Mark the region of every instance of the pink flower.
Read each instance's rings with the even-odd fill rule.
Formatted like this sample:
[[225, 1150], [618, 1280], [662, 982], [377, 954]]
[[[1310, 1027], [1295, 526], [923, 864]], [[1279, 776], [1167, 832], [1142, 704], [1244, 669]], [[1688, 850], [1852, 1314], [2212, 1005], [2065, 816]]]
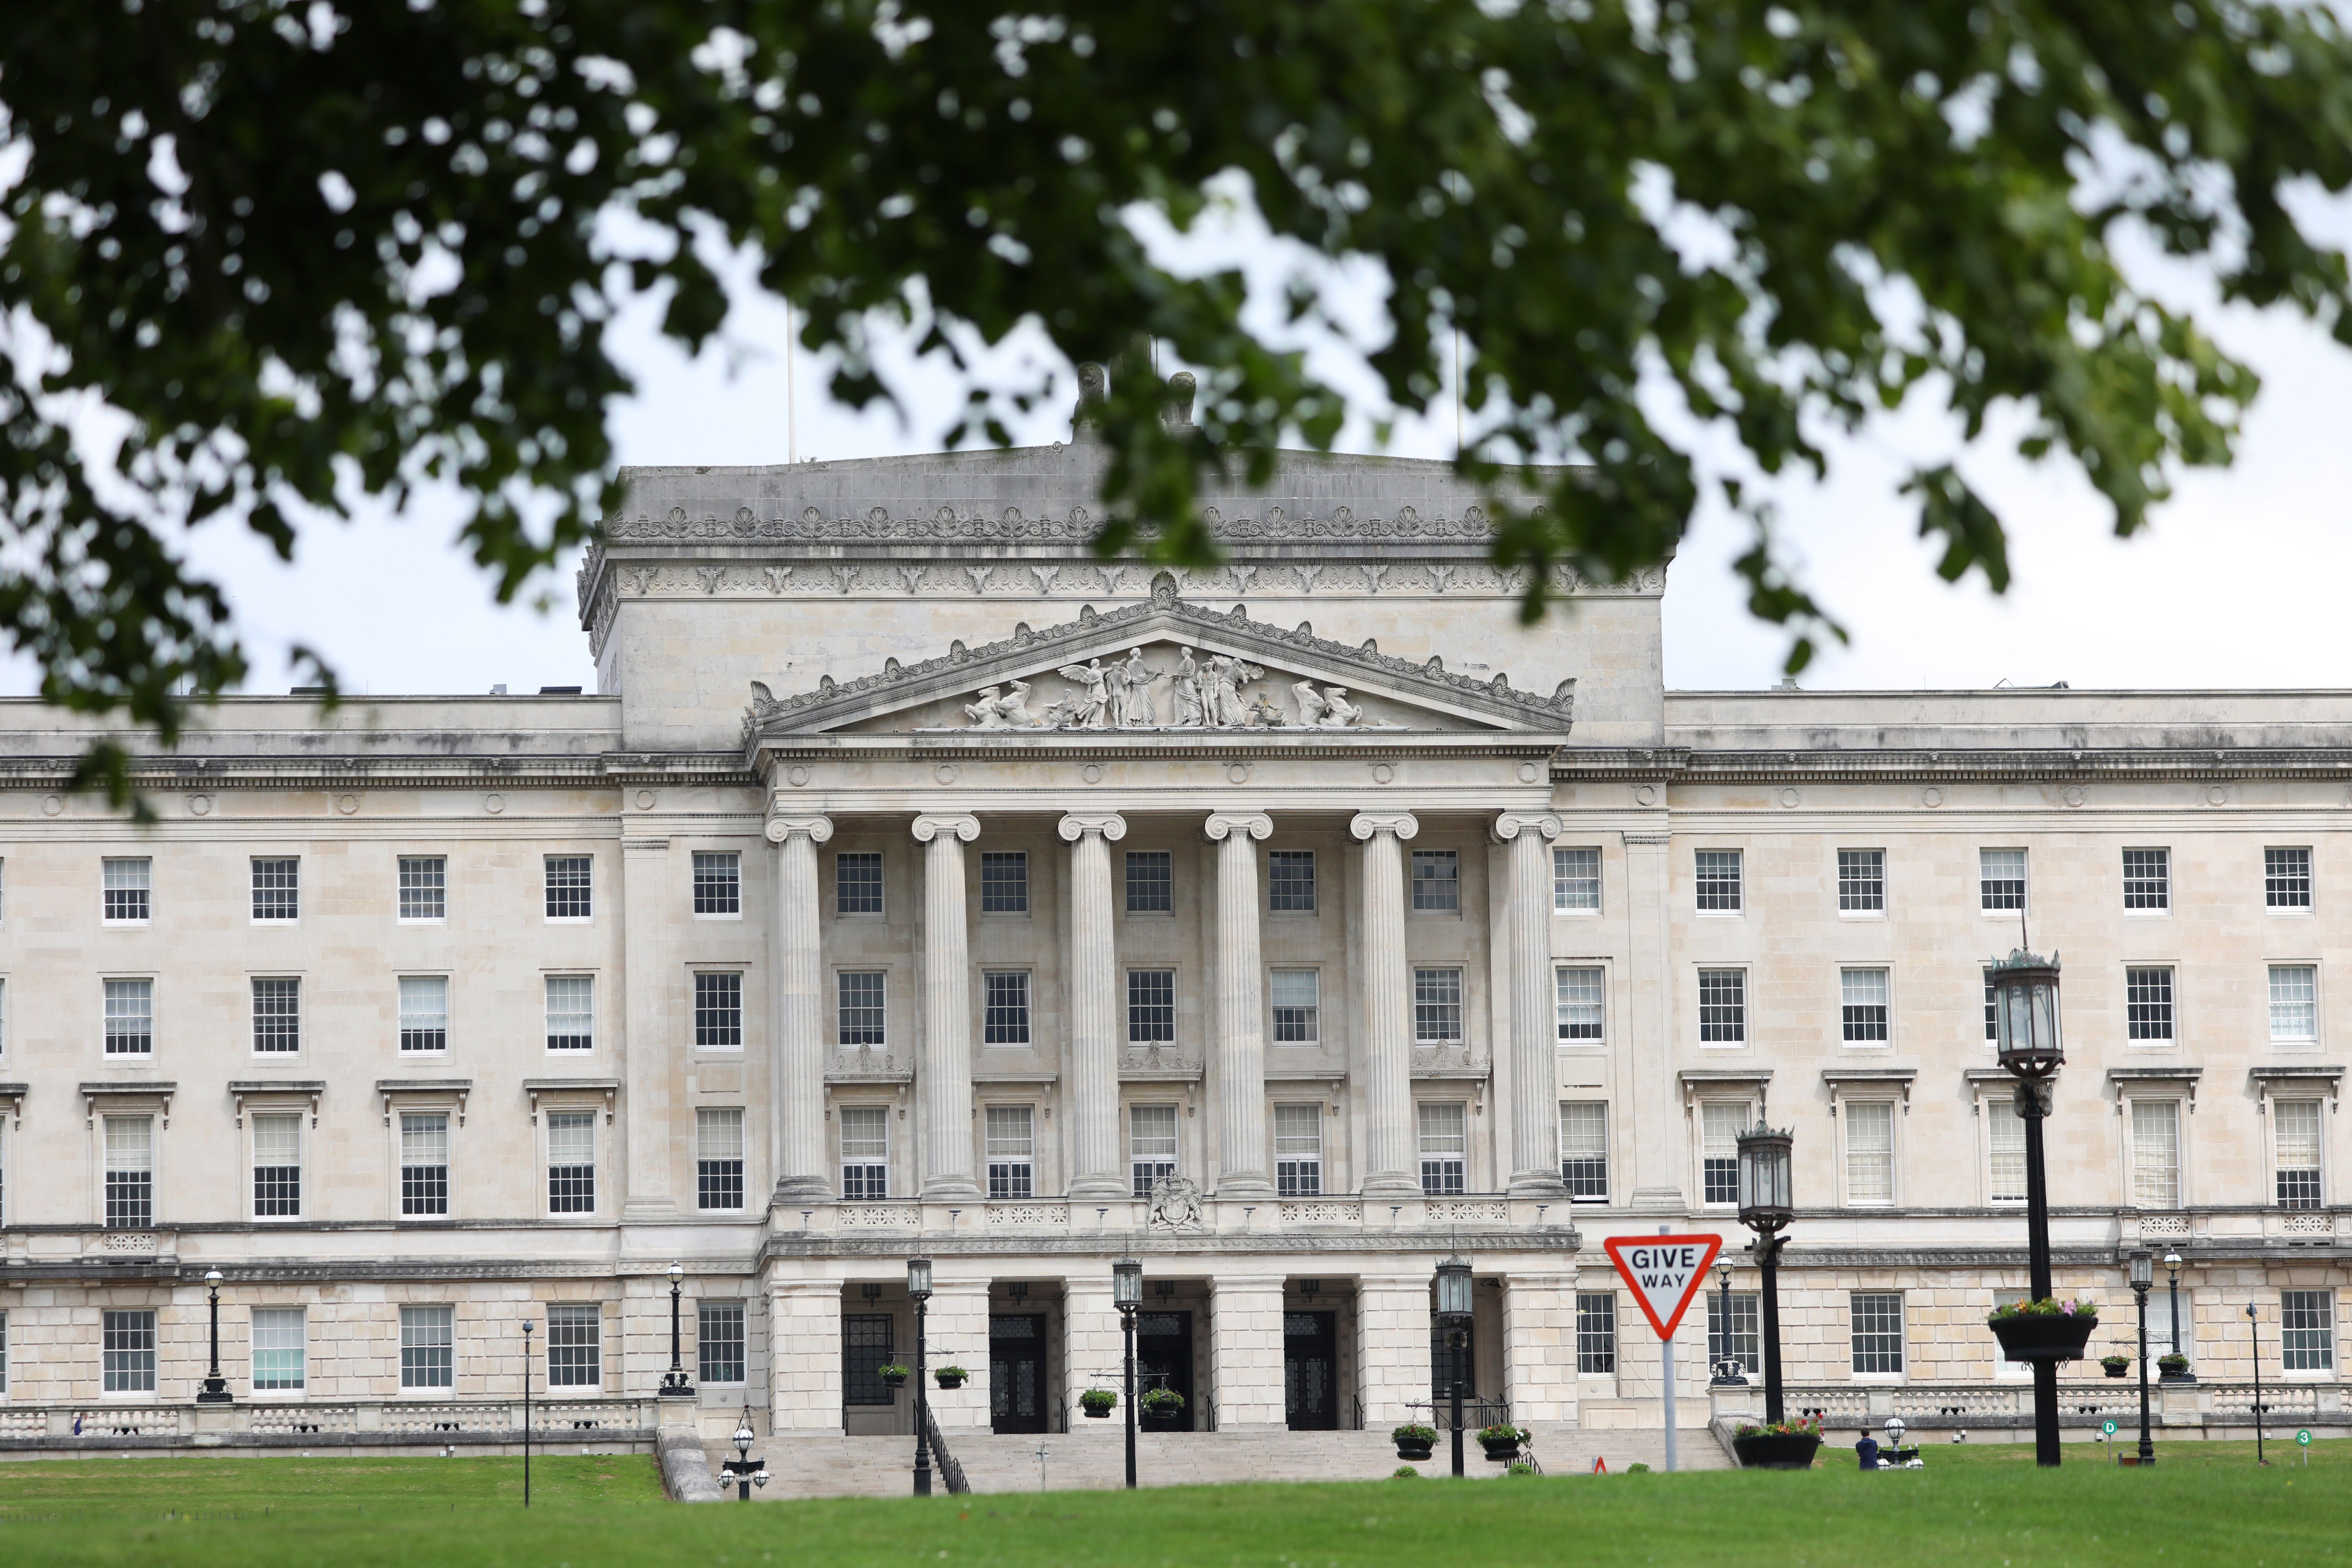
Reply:
[[2063, 1314], [2072, 1315], [2075, 1312], [2075, 1300], [2068, 1299], [2064, 1303], [2063, 1309]]

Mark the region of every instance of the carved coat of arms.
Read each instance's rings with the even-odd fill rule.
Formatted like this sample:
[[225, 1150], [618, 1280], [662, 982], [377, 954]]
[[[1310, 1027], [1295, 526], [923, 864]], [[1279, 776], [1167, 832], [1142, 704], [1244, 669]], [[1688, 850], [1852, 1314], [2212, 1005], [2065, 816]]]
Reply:
[[1148, 1226], [1154, 1229], [1184, 1230], [1200, 1228], [1202, 1217], [1200, 1189], [1194, 1182], [1180, 1174], [1158, 1178], [1151, 1186], [1148, 1213]]

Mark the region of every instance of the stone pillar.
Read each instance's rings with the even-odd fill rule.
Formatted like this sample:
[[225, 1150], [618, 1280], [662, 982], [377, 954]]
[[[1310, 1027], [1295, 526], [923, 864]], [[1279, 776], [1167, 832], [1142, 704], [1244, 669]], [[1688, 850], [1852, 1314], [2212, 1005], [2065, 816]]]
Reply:
[[1063, 1365], [1061, 1372], [1061, 1395], [1070, 1435], [1097, 1434], [1098, 1440], [1117, 1441], [1123, 1430], [1124, 1411], [1105, 1421], [1084, 1418], [1077, 1397], [1090, 1387], [1122, 1389], [1123, 1345], [1120, 1318], [1113, 1303], [1109, 1268], [1106, 1258], [1097, 1271], [1064, 1279]]
[[1430, 1403], [1433, 1371], [1431, 1358], [1432, 1279], [1428, 1273], [1402, 1277], [1365, 1277], [1360, 1279], [1358, 1298], [1359, 1376], [1367, 1430], [1383, 1430], [1419, 1417], [1410, 1407]]
[[770, 1324], [771, 1429], [776, 1433], [824, 1431], [840, 1432], [843, 1426], [842, 1345], [842, 1286], [836, 1281], [813, 1280], [781, 1283], [772, 1289]]
[[1672, 946], [1671, 879], [1667, 859], [1670, 834], [1660, 831], [1623, 833], [1627, 874], [1628, 1026], [1612, 1047], [1617, 1058], [1619, 1083], [1632, 1086], [1632, 1208], [1657, 1212], [1679, 1211], [1686, 1207], [1684, 1185], [1689, 1163], [1684, 1152], [1685, 1121], [1674, 1068], [1676, 1057], [1675, 999], [1676, 980]]
[[1265, 1140], [1265, 1050], [1259, 894], [1255, 843], [1269, 837], [1273, 823], [1265, 814], [1217, 813], [1206, 818], [1205, 836], [1218, 845], [1216, 926], [1216, 1020], [1213, 1054], [1220, 1173], [1215, 1190], [1219, 1197], [1254, 1199], [1273, 1196]]
[[1214, 1276], [1211, 1281], [1214, 1401], [1220, 1431], [1250, 1427], [1284, 1427], [1286, 1424], [1284, 1353], [1282, 1276]]
[[1125, 837], [1126, 822], [1115, 814], [1070, 814], [1061, 818], [1057, 832], [1072, 846], [1069, 977], [1069, 1040], [1065, 1067], [1075, 1171], [1066, 1191], [1073, 1199], [1126, 1199], [1132, 1188], [1123, 1171], [1118, 1122], [1118, 1068], [1123, 1036], [1121, 998], [1114, 941], [1114, 906], [1108, 845]]
[[[1575, 1320], [1577, 1273], [1572, 1269], [1562, 1273], [1506, 1275], [1503, 1284], [1505, 1394], [1516, 1422], [1577, 1422], [1578, 1364]], [[1705, 1359], [1702, 1332], [1700, 1359]]]
[[1507, 931], [1509, 998], [1509, 1083], [1512, 1163], [1507, 1190], [1512, 1196], [1553, 1199], [1564, 1197], [1559, 1150], [1556, 1003], [1552, 992], [1551, 942], [1552, 899], [1549, 844], [1562, 832], [1558, 816], [1505, 813], [1494, 823], [1494, 837], [1507, 847]]
[[927, 1360], [931, 1371], [953, 1364], [966, 1369], [970, 1380], [959, 1390], [942, 1390], [933, 1381], [927, 1389], [931, 1410], [941, 1429], [985, 1429], [992, 1422], [989, 1386], [989, 1281], [984, 1278], [951, 1280], [935, 1277], [934, 1293], [929, 1304], [926, 1323]]
[[824, 1142], [824, 1034], [817, 846], [833, 837], [833, 824], [824, 816], [771, 816], [764, 835], [778, 847], [777, 911], [775, 1124], [779, 1131], [776, 1194], [779, 1202], [830, 1202], [834, 1194]]
[[969, 815], [928, 815], [916, 817], [911, 830], [916, 840], [926, 845], [923, 958], [924, 1010], [919, 1067], [922, 1161], [919, 1194], [926, 1201], [959, 1201], [981, 1196], [973, 1176], [971, 1014], [964, 847], [981, 831], [977, 818]]
[[[1364, 1037], [1361, 1065], [1368, 1131], [1361, 1193], [1367, 1195], [1421, 1194], [1411, 1088], [1412, 994], [1404, 931], [1404, 872], [1402, 844], [1417, 835], [1418, 820], [1408, 812], [1360, 813], [1351, 820], [1350, 833], [1363, 844], [1360, 870], [1364, 970], [1360, 978], [1363, 997]], [[1420, 1355], [1425, 1369], [1429, 1354], [1424, 1343]]]
[[623, 837], [621, 890], [624, 951], [623, 1043], [625, 1090], [620, 1109], [625, 1129], [624, 1218], [656, 1218], [677, 1212], [673, 1192], [672, 1045], [669, 1033], [673, 977], [665, 961], [664, 903], [668, 890], [668, 838]]

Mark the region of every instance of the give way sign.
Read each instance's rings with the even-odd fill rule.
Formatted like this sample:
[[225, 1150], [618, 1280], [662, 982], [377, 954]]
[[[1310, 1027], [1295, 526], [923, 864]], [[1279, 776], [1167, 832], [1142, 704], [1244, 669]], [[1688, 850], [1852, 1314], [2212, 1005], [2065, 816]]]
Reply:
[[1696, 1298], [1723, 1242], [1719, 1236], [1662, 1236], [1608, 1238], [1603, 1241], [1618, 1272], [1633, 1294], [1662, 1341], [1670, 1341], [1690, 1302]]

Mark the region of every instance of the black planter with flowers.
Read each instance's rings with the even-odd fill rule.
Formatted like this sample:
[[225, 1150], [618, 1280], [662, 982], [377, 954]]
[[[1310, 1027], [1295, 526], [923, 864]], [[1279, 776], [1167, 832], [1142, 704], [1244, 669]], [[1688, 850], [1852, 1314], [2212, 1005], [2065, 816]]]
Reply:
[[1822, 1442], [1822, 1426], [1818, 1416], [1800, 1420], [1762, 1424], [1741, 1424], [1734, 1432], [1733, 1448], [1742, 1468], [1811, 1469]]
[[2018, 1363], [2070, 1362], [2083, 1359], [2087, 1342], [2097, 1325], [2096, 1310], [2080, 1303], [2048, 1300], [2007, 1306], [1989, 1317], [1988, 1323], [2001, 1346], [2004, 1359]]

